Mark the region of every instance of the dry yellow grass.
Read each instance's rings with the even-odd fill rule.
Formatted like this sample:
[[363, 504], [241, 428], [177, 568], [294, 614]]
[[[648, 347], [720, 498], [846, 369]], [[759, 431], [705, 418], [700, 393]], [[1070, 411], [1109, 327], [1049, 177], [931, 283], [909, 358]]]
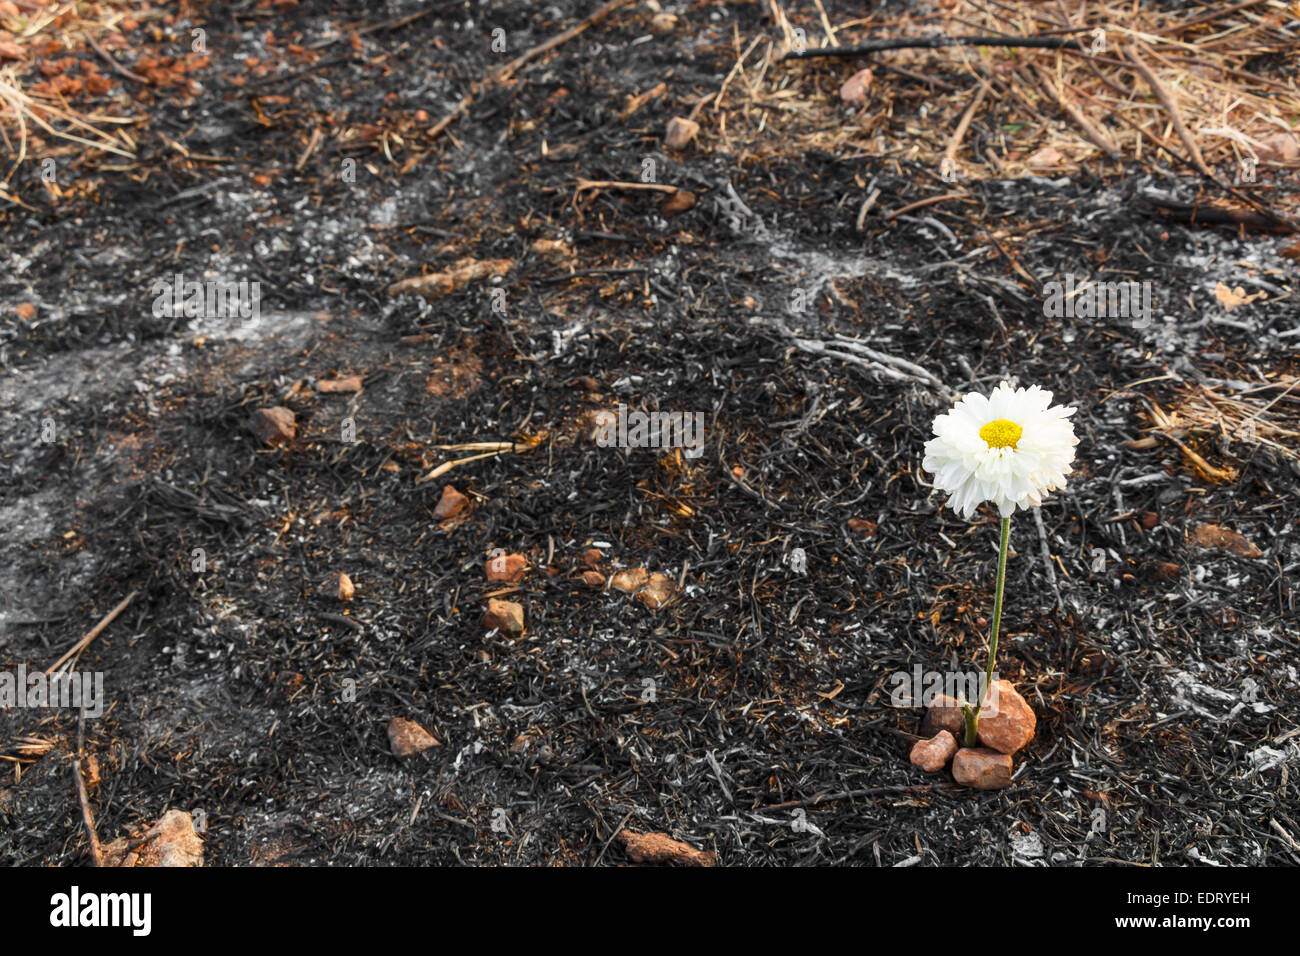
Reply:
[[[1201, 12], [1165, 12], [1133, 3], [1005, 2], [998, 0], [945, 0], [908, 14], [881, 13], [835, 25], [822, 11], [816, 21], [795, 25], [779, 0], [766, 0], [775, 25], [769, 36], [753, 41], [734, 37], [736, 64], [708, 110], [702, 111], [705, 137], [754, 160], [805, 150], [884, 156], [931, 165], [937, 175], [946, 155], [957, 178], [1071, 173], [1084, 163], [1110, 159], [1140, 163], [1154, 153], [1177, 154], [1232, 183], [1245, 175], [1289, 175], [1300, 167], [1300, 89], [1247, 68], [1261, 56], [1293, 57], [1300, 20], [1300, 3], [1275, 0], [1231, 4]], [[1077, 39], [1085, 51], [964, 46], [894, 50], [859, 59], [780, 60], [800, 40], [808, 47], [848, 45], [868, 39], [936, 36], [1047, 36]], [[994, 110], [999, 122], [995, 142], [976, 159], [964, 148], [961, 121], [969, 109], [976, 124]], [[859, 69], [873, 69], [865, 103], [852, 111], [839, 101], [839, 86]]]
[[140, 120], [136, 117], [88, 112], [69, 103], [64, 97], [32, 89], [44, 77], [32, 68], [41, 62], [37, 52], [53, 40], [65, 48], [96, 49], [98, 39], [162, 14], [134, 0], [100, 0], [94, 4], [68, 0], [9, 0], [8, 4], [0, 3], [0, 144], [8, 160], [0, 171], [0, 199], [19, 203], [5, 188], [23, 162], [80, 154], [89, 150], [133, 159], [135, 146], [126, 128]]

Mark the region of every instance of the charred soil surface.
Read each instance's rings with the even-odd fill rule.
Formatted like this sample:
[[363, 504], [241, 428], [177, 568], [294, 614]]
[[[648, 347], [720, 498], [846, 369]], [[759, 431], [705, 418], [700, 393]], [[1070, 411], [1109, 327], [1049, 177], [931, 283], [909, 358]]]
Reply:
[[[158, 90], [125, 171], [68, 168], [66, 196], [52, 198], [34, 166], [0, 216], [0, 670], [45, 669], [132, 590], [140, 593], [79, 657], [78, 671], [103, 671], [108, 711], [84, 726], [102, 778], [90, 795], [101, 837], [108, 842], [176, 808], [204, 811], [207, 865], [626, 864], [620, 828], [668, 833], [733, 864], [1275, 864], [1300, 862], [1300, 735], [1290, 703], [1300, 691], [1294, 582], [1300, 556], [1296, 264], [1280, 252], [1294, 236], [1197, 229], [1162, 219], [1142, 198], [1154, 189], [1191, 202], [1198, 178], [1129, 167], [946, 184], [932, 167], [873, 149], [733, 150], [715, 114], [686, 149], [665, 151], [664, 127], [726, 81], [745, 42], [771, 28], [766, 4], [680, 3], [676, 28], [660, 31], [645, 5], [628, 5], [480, 97], [436, 139], [424, 132], [499, 61], [490, 32], [502, 27], [514, 52], [533, 47], [591, 12], [587, 4], [446, 3], [407, 24], [350, 35], [296, 66], [283, 50], [328, 40], [339, 27], [417, 11], [311, 1], [290, 6], [214, 5], [193, 14], [211, 48], [190, 95]], [[989, 390], [1003, 379], [1044, 386], [1078, 409], [1079, 458], [1067, 492], [1014, 520], [999, 668], [1038, 712], [1038, 730], [1007, 790], [978, 794], [907, 763], [920, 712], [889, 706], [893, 673], [983, 666], [998, 536], [995, 513], [958, 520], [919, 468], [931, 421], [958, 391]], [[0, 861], [30, 865], [85, 865], [88, 845], [71, 776], [74, 712], [0, 710]], [[1045, 316], [1043, 284], [1064, 275], [1152, 283], [1153, 321]], [[596, 445], [594, 416], [617, 407], [703, 414], [703, 453]], [[156, 315], [152, 286], [174, 277], [261, 282], [259, 318]], [[385, 293], [393, 283], [469, 260], [507, 265], [434, 299]], [[441, 743], [408, 761], [392, 756], [386, 727], [395, 716], [417, 721]], [[251, 413], [273, 405], [296, 413], [296, 437], [270, 448], [247, 428]], [[621, 568], [666, 575], [672, 597], [662, 607], [608, 585]], [[950, 75], [951, 95], [902, 77], [896, 109], [913, 115], [932, 96], [970, 97], [975, 80]], [[666, 191], [579, 187], [582, 180], [644, 183], [649, 162], [654, 182], [691, 191], [694, 208], [667, 216]], [[797, 68], [829, 89], [825, 124], [847, 121], [833, 93], [855, 67], [829, 61]], [[523, 605], [524, 635], [483, 629], [488, 597]], [[479, 453], [439, 446], [502, 441], [533, 445], [423, 478], [440, 464]], [[484, 567], [496, 548], [528, 559], [518, 581], [488, 581]], [[432, 514], [448, 483], [470, 498], [453, 519]], [[992, 151], [1004, 115], [976, 121], [970, 137]], [[837, 335], [930, 373], [859, 358]], [[340, 571], [356, 584], [350, 603], [322, 588]], [[175, 22], [163, 50], [188, 50], [190, 23]], [[1218, 284], [1261, 298], [1226, 309]], [[905, 206], [952, 190], [958, 197], [891, 217]], [[583, 580], [592, 546], [603, 587]], [[321, 386], [355, 374], [359, 392]]]

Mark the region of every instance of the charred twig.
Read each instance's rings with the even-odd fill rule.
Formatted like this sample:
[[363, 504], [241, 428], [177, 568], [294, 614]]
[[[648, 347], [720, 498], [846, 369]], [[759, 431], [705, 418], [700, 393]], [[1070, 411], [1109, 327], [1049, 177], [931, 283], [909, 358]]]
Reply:
[[125, 78], [142, 85], [149, 85], [150, 81], [146, 78], [135, 73], [124, 67], [87, 32], [84, 38], [93, 51], [102, 59], [117, 73]]
[[956, 394], [934, 374], [912, 362], [882, 353], [868, 347], [854, 339], [843, 336], [834, 336], [829, 342], [801, 337], [782, 327], [794, 347], [810, 354], [839, 359], [867, 371], [898, 381], [923, 383], [933, 388], [947, 399], [956, 399]]
[[362, 623], [348, 616], [330, 613], [322, 613], [318, 616], [324, 620], [349, 626], [358, 631], [364, 633], [365, 628]]
[[[765, 811], [773, 811], [813, 806], [836, 801], [865, 797], [911, 792], [921, 788], [911, 785], [897, 785], [874, 788], [867, 788], [820, 795], [799, 800], [794, 800], [760, 807]], [[939, 790], [948, 790], [950, 786], [934, 785], [922, 789]]]
[[157, 822], [139, 836], [127, 843], [124, 847], [121, 853], [121, 862], [117, 865], [125, 866], [130, 854], [154, 838], [161, 832]]
[[434, 12], [439, 12], [452, 5], [449, 3], [426, 8], [413, 13], [372, 24], [353, 30], [348, 30], [326, 40], [312, 45], [308, 49], [324, 49], [334, 45], [348, 38], [354, 33], [358, 36], [362, 36], [381, 31], [394, 31], [410, 24]]
[[1190, 225], [1224, 226], [1235, 229], [1241, 227], [1262, 231], [1285, 234], [1297, 231], [1295, 225], [1289, 221], [1265, 211], [1260, 212], [1210, 204], [1185, 203], [1153, 195], [1143, 195], [1144, 201], [1172, 220]]
[[1155, 30], [1155, 35], [1166, 35], [1175, 34], [1194, 26], [1214, 21], [1248, 8], [1258, 5], [1266, 0], [1245, 0], [1226, 8], [1215, 10], [1195, 18]]
[[341, 64], [354, 59], [356, 55], [352, 51], [332, 57], [322, 59], [308, 66], [277, 75], [258, 78], [245, 83], [245, 89], [251, 89], [273, 84], [296, 78], [317, 70]]

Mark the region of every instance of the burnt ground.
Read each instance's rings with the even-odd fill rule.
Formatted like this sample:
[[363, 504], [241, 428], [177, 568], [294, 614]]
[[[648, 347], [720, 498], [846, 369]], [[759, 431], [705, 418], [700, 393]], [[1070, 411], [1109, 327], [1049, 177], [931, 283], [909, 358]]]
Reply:
[[[1235, 477], [1214, 482], [1173, 442], [1126, 447], [1200, 386], [1254, 401], [1293, 423], [1298, 397], [1257, 387], [1297, 375], [1295, 263], [1278, 254], [1288, 237], [1190, 228], [1160, 219], [1140, 199], [1150, 188], [1192, 199], [1195, 177], [1130, 170], [964, 183], [965, 198], [886, 220], [885, 213], [948, 189], [930, 168], [874, 152], [736, 155], [720, 140], [665, 154], [663, 125], [720, 84], [736, 61], [731, 39], [768, 28], [759, 4], [681, 4], [689, 28], [644, 42], [650, 11], [628, 6], [476, 103], [440, 137], [419, 147], [418, 108], [437, 120], [493, 62], [483, 24], [506, 28], [513, 50], [534, 46], [589, 11], [566, 0], [549, 7], [456, 4], [396, 30], [371, 32], [332, 62], [248, 89], [228, 80], [242, 57], [265, 56], [267, 21], [241, 5], [205, 9], [213, 59], [195, 98], [159, 97], [138, 136], [138, 161], [59, 203], [44, 196], [35, 175], [10, 185], [33, 207], [0, 209], [0, 526], [0, 669], [47, 667], [133, 589], [140, 594], [81, 656], [79, 670], [102, 670], [111, 709], [84, 730], [103, 777], [91, 800], [104, 841], [138, 829], [174, 807], [205, 812], [207, 864], [624, 864], [619, 827], [668, 832], [735, 864], [1297, 864], [1300, 737], [1291, 705], [1299, 687], [1294, 576], [1300, 557], [1296, 448], [1190, 436], [1203, 459]], [[1007, 790], [978, 794], [907, 763], [919, 712], [888, 706], [891, 673], [983, 665], [996, 555], [997, 519], [958, 520], [920, 470], [921, 448], [947, 399], [923, 379], [896, 378], [796, 347], [793, 333], [820, 340], [838, 332], [921, 366], [958, 391], [1038, 382], [1078, 408], [1079, 458], [1067, 492], [1014, 521], [1000, 666], [1038, 711], [1038, 731]], [[0, 859], [15, 865], [86, 865], [88, 845], [71, 779], [75, 714], [0, 710]], [[1154, 283], [1155, 322], [1044, 317], [1041, 296], [1016, 265], [1042, 282], [1065, 273]], [[589, 436], [593, 412], [618, 405], [706, 414], [703, 456], [598, 447]], [[262, 282], [261, 321], [154, 317], [150, 286], [171, 274]], [[513, 269], [435, 300], [384, 295], [388, 284], [468, 258], [512, 260]], [[601, 544], [604, 570], [645, 567], [681, 585], [663, 609], [581, 581], [580, 554]], [[381, 19], [364, 5], [308, 2], [274, 11], [275, 33], [317, 40], [333, 20]], [[650, 157], [663, 181], [696, 193], [695, 209], [664, 219], [658, 192], [575, 192], [576, 180], [636, 180]], [[534, 450], [467, 463], [432, 481], [416, 479], [456, 453], [437, 445], [541, 437]], [[262, 446], [245, 425], [252, 410], [279, 403], [297, 413], [298, 437], [282, 449]], [[403, 763], [389, 753], [390, 718], [420, 721], [443, 745]], [[481, 625], [488, 594], [522, 603], [528, 631], [516, 640]], [[374, 133], [327, 139], [299, 165], [312, 132], [366, 125], [399, 131], [405, 144], [391, 163]], [[1192, 532], [1204, 523], [1231, 528], [1259, 547], [1259, 558], [1194, 546]], [[483, 561], [495, 547], [527, 556], [533, 569], [518, 585], [486, 582]], [[431, 514], [447, 482], [472, 498], [463, 519], [441, 523]], [[1226, 313], [1213, 296], [1219, 280], [1268, 297]], [[313, 383], [347, 373], [364, 377], [359, 394], [324, 394]], [[337, 570], [356, 581], [349, 606], [319, 591]], [[626, 101], [671, 74], [668, 93], [621, 117]], [[569, 242], [568, 260], [539, 253], [536, 239]], [[791, 311], [793, 289], [811, 289], [813, 310]], [[864, 195], [879, 189], [878, 208], [856, 223]], [[807, 552], [806, 575], [788, 566], [794, 547]]]

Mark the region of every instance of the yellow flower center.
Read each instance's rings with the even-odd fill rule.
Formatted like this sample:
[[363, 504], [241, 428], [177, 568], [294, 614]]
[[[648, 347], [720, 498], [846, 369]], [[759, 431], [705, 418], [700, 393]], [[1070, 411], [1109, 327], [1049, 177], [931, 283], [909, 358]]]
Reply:
[[980, 428], [979, 437], [985, 441], [990, 448], [1003, 448], [1008, 447], [1015, 449], [1023, 433], [1022, 427], [1012, 421], [1005, 419], [1000, 419], [989, 422]]

